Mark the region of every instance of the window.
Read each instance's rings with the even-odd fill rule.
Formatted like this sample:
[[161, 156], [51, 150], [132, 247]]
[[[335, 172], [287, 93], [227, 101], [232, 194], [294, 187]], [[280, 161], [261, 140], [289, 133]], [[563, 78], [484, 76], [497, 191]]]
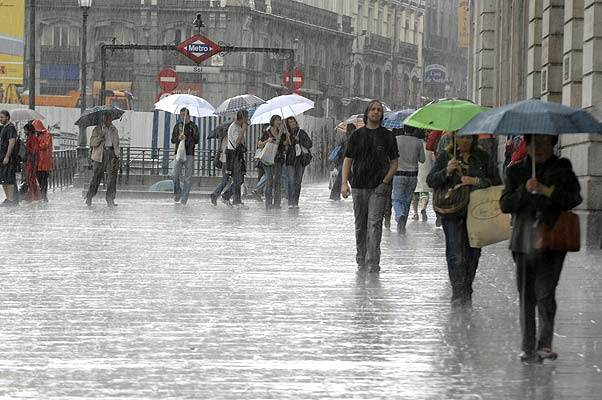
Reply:
[[376, 33], [381, 36], [382, 36], [383, 17], [383, 15], [382, 11], [379, 11], [378, 13], [378, 17], [376, 29]]
[[219, 16], [219, 28], [222, 29], [226, 29], [227, 25], [227, 14], [225, 13], [220, 13]]
[[368, 15], [367, 27], [367, 31], [368, 33], [372, 33], [373, 31], [373, 21], [374, 15], [373, 8], [369, 8]]

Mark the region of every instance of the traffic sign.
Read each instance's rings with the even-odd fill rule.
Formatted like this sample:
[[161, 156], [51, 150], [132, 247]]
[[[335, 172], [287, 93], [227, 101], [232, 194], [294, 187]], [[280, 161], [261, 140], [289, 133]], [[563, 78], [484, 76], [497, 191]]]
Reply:
[[[293, 72], [293, 79], [292, 86], [293, 90], [296, 90], [302, 87], [304, 83], [305, 78], [304, 73], [300, 70], [295, 68]], [[288, 88], [289, 86], [289, 72], [288, 70], [284, 73], [283, 78], [284, 86]]]
[[158, 82], [160, 87], [165, 91], [169, 92], [173, 90], [177, 87], [178, 83], [178, 78], [177, 73], [174, 69], [167, 68], [160, 71], [158, 75]]
[[177, 65], [176, 68], [176, 72], [185, 73], [191, 73], [212, 74], [216, 74], [220, 73], [220, 68], [216, 67], [207, 67], [195, 66]]
[[198, 64], [207, 59], [223, 51], [222, 48], [209, 39], [201, 35], [195, 35], [176, 46], [177, 50]]

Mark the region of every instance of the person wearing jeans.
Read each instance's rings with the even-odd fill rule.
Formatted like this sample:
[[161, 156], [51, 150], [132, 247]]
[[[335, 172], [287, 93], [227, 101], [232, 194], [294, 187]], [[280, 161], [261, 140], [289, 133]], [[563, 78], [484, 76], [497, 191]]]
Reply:
[[286, 159], [288, 195], [288, 204], [289, 208], [298, 208], [302, 181], [304, 173], [305, 167], [302, 160], [303, 156], [297, 150], [298, 145], [309, 151], [313, 145], [312, 141], [307, 132], [299, 128], [297, 121], [294, 117], [288, 117], [285, 122], [286, 130], [290, 144], [286, 155]]
[[266, 209], [277, 208], [281, 208], [281, 192], [280, 188], [282, 180], [282, 174], [285, 157], [285, 147], [289, 144], [287, 136], [280, 131], [282, 121], [280, 116], [275, 115], [270, 118], [270, 128], [263, 133], [258, 143], [258, 147], [262, 149], [269, 143], [273, 143], [278, 146], [272, 166], [264, 163], [264, 168], [267, 181], [265, 189], [265, 203]]
[[[184, 160], [178, 159], [176, 155], [173, 164], [174, 202], [180, 202], [184, 205], [187, 203], [191, 187], [194, 157], [194, 150], [199, 138], [198, 133], [198, 128], [195, 123], [190, 120], [189, 110], [183, 107], [180, 111], [180, 121], [174, 127], [171, 137], [171, 142], [176, 145], [175, 151], [177, 156], [178, 146], [185, 145], [186, 159]], [[184, 169], [184, 174], [183, 185], [180, 181], [182, 166]]]
[[[244, 153], [243, 155], [246, 130], [249, 125], [248, 120], [248, 111], [243, 109], [237, 112], [236, 120], [229, 126], [226, 138], [227, 142], [226, 147], [226, 173], [230, 175], [232, 179], [232, 184], [222, 196], [222, 201], [228, 205], [232, 205], [238, 207], [245, 207], [242, 202], [241, 189], [244, 180], [243, 173]], [[229, 201], [233, 198], [232, 202]]]
[[[399, 155], [395, 139], [392, 133], [381, 126], [383, 115], [383, 107], [380, 101], [371, 101], [368, 106], [363, 117], [365, 126], [353, 132], [348, 140], [343, 161], [341, 195], [346, 199], [351, 192], [350, 184], [352, 188], [355, 223], [356, 251], [356, 260], [358, 267], [358, 271], [367, 271], [377, 274], [380, 270], [380, 247], [385, 204], [391, 195], [391, 184], [394, 174], [397, 169]], [[352, 172], [351, 183], [349, 177]]]
[[227, 172], [226, 159], [226, 153], [227, 137], [222, 137], [220, 147], [221, 151], [219, 153], [220, 157], [220, 161], [222, 164], [221, 170], [222, 172], [222, 177], [219, 184], [214, 190], [210, 196], [211, 203], [215, 206], [217, 205], [217, 200], [222, 193], [226, 188], [230, 182], [230, 177]]

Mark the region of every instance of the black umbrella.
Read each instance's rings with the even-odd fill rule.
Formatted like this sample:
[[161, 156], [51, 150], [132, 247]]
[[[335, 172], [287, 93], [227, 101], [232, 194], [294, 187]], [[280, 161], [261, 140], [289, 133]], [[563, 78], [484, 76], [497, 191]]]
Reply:
[[125, 111], [117, 107], [110, 105], [103, 105], [94, 107], [85, 111], [81, 116], [74, 124], [84, 128], [91, 126], [101, 125], [103, 119], [103, 115], [107, 113], [110, 114], [112, 120], [120, 119], [125, 112]]
[[233, 120], [229, 120], [219, 125], [211, 131], [207, 137], [207, 139], [220, 138], [220, 139], [227, 134], [228, 129], [229, 127], [233, 122]]

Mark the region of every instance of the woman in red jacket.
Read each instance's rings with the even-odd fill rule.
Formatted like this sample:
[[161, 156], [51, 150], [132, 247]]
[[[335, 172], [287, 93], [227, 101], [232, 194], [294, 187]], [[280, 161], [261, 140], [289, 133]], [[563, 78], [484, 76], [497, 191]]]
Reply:
[[45, 127], [41, 120], [35, 119], [32, 124], [38, 134], [38, 147], [39, 149], [37, 167], [37, 179], [40, 185], [41, 195], [44, 202], [48, 202], [47, 195], [49, 175], [53, 169], [53, 149], [52, 136]]
[[33, 201], [40, 200], [41, 197], [36, 176], [37, 169], [38, 147], [38, 140], [36, 136], [35, 130], [32, 124], [29, 123], [24, 126], [24, 130], [26, 137], [26, 144], [25, 173], [27, 188], [27, 192], [24, 197], [24, 201]]

